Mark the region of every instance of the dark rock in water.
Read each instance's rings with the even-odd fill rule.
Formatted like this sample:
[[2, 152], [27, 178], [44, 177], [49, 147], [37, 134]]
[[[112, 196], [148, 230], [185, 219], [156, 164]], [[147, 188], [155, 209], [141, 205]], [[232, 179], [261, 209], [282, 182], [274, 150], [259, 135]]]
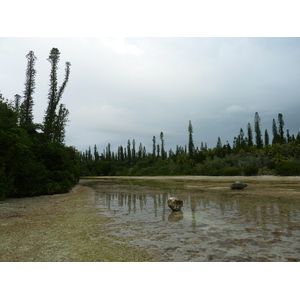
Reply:
[[247, 184], [245, 184], [239, 181], [237, 181], [231, 185], [231, 189], [245, 189], [243, 188], [247, 187]]
[[168, 200], [168, 206], [174, 211], [180, 211], [182, 206], [183, 206], [183, 201], [178, 199], [174, 197], [170, 197]]

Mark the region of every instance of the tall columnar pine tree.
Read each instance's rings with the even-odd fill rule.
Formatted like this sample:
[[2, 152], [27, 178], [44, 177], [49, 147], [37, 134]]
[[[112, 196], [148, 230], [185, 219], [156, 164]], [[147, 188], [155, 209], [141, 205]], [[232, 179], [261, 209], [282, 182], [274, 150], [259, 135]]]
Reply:
[[156, 154], [155, 156], [156, 148], [156, 138], [157, 137], [153, 136], [152, 141], [153, 142], [152, 153], [153, 158], [155, 158]]
[[136, 152], [135, 143], [135, 139], [133, 139], [132, 142], [132, 158], [134, 162], [136, 158]]
[[247, 126], [248, 142], [248, 146], [251, 147], [253, 146], [253, 137], [251, 125], [249, 122]]
[[16, 94], [15, 97], [15, 111], [17, 115], [17, 124], [20, 125], [20, 106], [21, 96], [18, 94]]
[[65, 78], [61, 86], [58, 89], [57, 74], [58, 65], [60, 57], [60, 51], [56, 48], [52, 48], [49, 55], [48, 60], [51, 64], [50, 79], [50, 86], [48, 96], [48, 105], [44, 119], [44, 131], [46, 138], [50, 141], [56, 141], [61, 142], [64, 137], [64, 134], [61, 134], [60, 131], [64, 131], [67, 120], [68, 113], [67, 109], [63, 106], [59, 106], [59, 111], [57, 112], [58, 105], [60, 101], [66, 87], [67, 83], [69, 79], [70, 69], [70, 63], [66, 62], [65, 74]]
[[267, 129], [265, 131], [264, 140], [264, 144], [265, 146], [269, 145], [269, 135]]
[[165, 159], [166, 157], [166, 155], [164, 147], [164, 136], [163, 132], [160, 133], [161, 145], [161, 155], [162, 159]]
[[141, 159], [143, 155], [143, 147], [141, 142], [139, 145], [138, 155], [138, 159]]
[[254, 127], [256, 136], [255, 135], [256, 145], [259, 150], [260, 149], [263, 147], [263, 143], [261, 131], [260, 124], [260, 118], [258, 112], [255, 113], [254, 123]]
[[99, 161], [100, 157], [99, 152], [98, 152], [96, 144], [94, 146], [94, 159], [96, 162]]
[[132, 159], [131, 152], [131, 145], [130, 140], [128, 140], [127, 147], [127, 155], [129, 166], [131, 163], [131, 157]]
[[273, 119], [272, 124], [272, 135], [273, 133], [272, 145], [277, 144], [275, 143], [280, 143], [280, 136], [278, 132], [277, 125], [275, 119]]
[[240, 128], [240, 132], [239, 134], [237, 143], [238, 143], [240, 148], [243, 149], [245, 149], [246, 142], [244, 136], [244, 132], [242, 128]]
[[34, 103], [33, 99], [33, 95], [35, 88], [35, 79], [36, 71], [34, 67], [37, 59], [33, 51], [30, 51], [26, 56], [28, 63], [27, 61], [26, 78], [25, 83], [24, 98], [23, 102], [20, 107], [20, 126], [24, 127], [28, 132], [32, 132], [34, 130], [33, 123], [33, 107]]
[[192, 158], [193, 158], [194, 154], [194, 150], [193, 133], [193, 127], [190, 119], [189, 121], [188, 130], [189, 134], [189, 138], [188, 147], [189, 157]]
[[289, 129], [287, 129], [286, 140], [287, 143], [290, 143], [292, 141], [289, 131]]
[[280, 140], [279, 139], [280, 144], [283, 144], [285, 142], [284, 133], [284, 125], [283, 116], [280, 112], [278, 115], [278, 132]]

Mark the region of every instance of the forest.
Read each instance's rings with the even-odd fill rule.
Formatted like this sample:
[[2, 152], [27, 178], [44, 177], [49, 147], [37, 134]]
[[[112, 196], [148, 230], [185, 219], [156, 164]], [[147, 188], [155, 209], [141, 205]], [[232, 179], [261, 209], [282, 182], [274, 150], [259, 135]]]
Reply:
[[261, 121], [258, 111], [254, 116], [254, 124], [247, 123], [245, 132], [242, 127], [233, 139], [232, 146], [228, 142], [223, 145], [219, 136], [215, 148], [208, 148], [206, 144], [202, 142], [199, 146], [194, 146], [193, 135], [193, 128], [191, 119], [187, 127], [187, 137], [188, 145], [177, 145], [175, 150], [165, 150], [164, 132], [160, 133], [158, 141], [154, 135], [152, 141], [152, 151], [148, 152], [141, 142], [137, 148], [135, 140], [128, 140], [127, 146], [119, 146], [116, 153], [112, 152], [110, 142], [101, 154], [95, 144], [93, 149], [89, 148], [85, 151], [80, 153], [81, 175], [88, 176], [116, 176], [144, 176], [167, 175], [194, 175], [227, 176], [276, 175], [300, 175], [300, 133], [291, 135], [288, 128], [285, 132], [283, 115], [279, 112], [277, 119], [273, 119], [271, 137], [267, 130], [261, 130]]
[[177, 145], [175, 149], [165, 149], [165, 139], [162, 131], [157, 139], [153, 135], [152, 142], [152, 148], [149, 152], [141, 143], [137, 146], [135, 140], [128, 140], [126, 146], [119, 146], [116, 153], [112, 151], [110, 142], [100, 154], [96, 145], [82, 152], [64, 144], [69, 112], [61, 100], [69, 79], [71, 63], [65, 62], [65, 75], [62, 85], [58, 85], [57, 73], [60, 56], [58, 48], [52, 48], [49, 54], [48, 60], [50, 64], [50, 76], [47, 109], [46, 107], [43, 124], [35, 123], [33, 113], [36, 69], [35, 68], [36, 57], [32, 50], [26, 55], [27, 65], [25, 76], [25, 84], [23, 96], [16, 94], [14, 100], [5, 99], [0, 92], [0, 199], [7, 197], [20, 197], [67, 192], [78, 183], [80, 176], [140, 176], [173, 175], [245, 176], [258, 175], [300, 175], [300, 132], [295, 135], [284, 129], [283, 115], [279, 112], [277, 118], [273, 119], [271, 136], [267, 130], [261, 130], [261, 120], [257, 111], [254, 116], [254, 124], [245, 124], [247, 129], [240, 128], [231, 145], [227, 142], [223, 145], [220, 137], [217, 138], [216, 147], [208, 148], [206, 144], [194, 145], [193, 136], [193, 127], [190, 119], [187, 128], [187, 145]]
[[57, 80], [57, 72], [60, 55], [58, 48], [53, 48], [50, 52], [48, 59], [51, 66], [48, 99], [48, 104], [45, 113], [43, 124], [34, 123], [33, 108], [34, 103], [33, 96], [35, 89], [35, 79], [36, 73], [35, 66], [36, 58], [32, 50], [26, 55], [27, 61], [24, 94], [20, 95], [16, 94], [14, 101], [6, 99], [0, 94], [0, 199], [7, 197], [20, 197], [67, 192], [79, 181], [80, 169], [78, 154], [75, 148], [64, 146], [65, 132], [65, 127], [68, 120], [69, 112], [65, 105], [60, 103], [63, 94], [69, 79], [70, 69], [70, 63], [66, 61], [65, 72], [65, 77], [63, 83], [59, 87]]

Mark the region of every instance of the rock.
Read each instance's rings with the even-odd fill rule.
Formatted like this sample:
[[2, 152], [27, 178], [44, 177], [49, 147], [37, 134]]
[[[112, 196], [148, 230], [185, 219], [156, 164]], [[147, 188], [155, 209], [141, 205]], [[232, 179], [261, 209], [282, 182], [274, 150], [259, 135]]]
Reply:
[[182, 206], [183, 206], [183, 201], [178, 199], [174, 197], [170, 197], [168, 200], [168, 206], [174, 211], [180, 211]]
[[231, 185], [231, 189], [245, 189], [243, 188], [247, 187], [247, 184], [245, 184], [239, 181], [237, 181]]

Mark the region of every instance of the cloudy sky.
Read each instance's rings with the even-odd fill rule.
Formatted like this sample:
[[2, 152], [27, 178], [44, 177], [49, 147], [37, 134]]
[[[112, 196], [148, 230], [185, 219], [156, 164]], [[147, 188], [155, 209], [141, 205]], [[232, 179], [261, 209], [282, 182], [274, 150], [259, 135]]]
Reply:
[[188, 143], [188, 121], [192, 121], [195, 145], [199, 146], [202, 141], [210, 147], [215, 147], [219, 135], [223, 143], [231, 143], [242, 127], [246, 133], [247, 122], [253, 123], [255, 111], [260, 114], [262, 130], [268, 129], [270, 136], [273, 117], [277, 120], [277, 114], [282, 112], [286, 128], [296, 135], [300, 129], [299, 119], [300, 97], [300, 38], [193, 38], [187, 37], [155, 38], [13, 38], [0, 38], [0, 90], [5, 98], [13, 99], [15, 94], [23, 95], [25, 76], [27, 61], [25, 56], [31, 49], [37, 57], [36, 68], [37, 72], [34, 98], [35, 104], [34, 108], [35, 122], [42, 122], [47, 103], [47, 96], [49, 84], [50, 63], [46, 60], [52, 47], [58, 48], [61, 53], [58, 76], [59, 83], [63, 82], [65, 61], [71, 62], [71, 70], [70, 79], [61, 102], [65, 104], [70, 112], [70, 121], [67, 128], [66, 143], [82, 150], [95, 144], [101, 152], [109, 142], [114, 150], [120, 145], [126, 146], [128, 139], [135, 140], [137, 147], [140, 142], [151, 152], [153, 135], [159, 140], [160, 131], [164, 133], [166, 149], [175, 149], [177, 144], [183, 146]]

